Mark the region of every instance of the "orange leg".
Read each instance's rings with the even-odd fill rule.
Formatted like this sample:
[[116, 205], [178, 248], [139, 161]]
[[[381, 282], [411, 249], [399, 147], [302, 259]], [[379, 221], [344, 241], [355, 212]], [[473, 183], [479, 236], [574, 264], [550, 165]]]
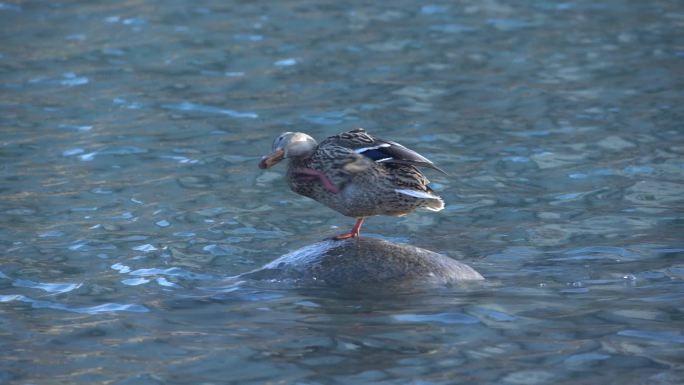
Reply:
[[364, 217], [359, 217], [361, 218], [357, 218], [357, 220], [351, 232], [342, 234], [339, 235], [334, 237], [335, 240], [341, 240], [358, 237], [360, 233], [360, 229], [364, 221]]

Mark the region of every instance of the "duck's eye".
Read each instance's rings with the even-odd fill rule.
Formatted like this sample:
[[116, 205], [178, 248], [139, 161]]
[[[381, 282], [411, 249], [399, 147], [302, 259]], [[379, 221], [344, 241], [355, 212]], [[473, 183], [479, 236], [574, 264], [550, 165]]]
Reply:
[[273, 144], [273, 148], [275, 149], [281, 146], [284, 140], [284, 136], [280, 136], [276, 138]]

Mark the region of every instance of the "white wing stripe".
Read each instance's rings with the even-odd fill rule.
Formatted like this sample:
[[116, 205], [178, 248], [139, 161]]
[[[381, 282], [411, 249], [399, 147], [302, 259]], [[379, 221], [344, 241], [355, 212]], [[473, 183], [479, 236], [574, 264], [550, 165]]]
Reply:
[[429, 199], [440, 199], [439, 197], [434, 195], [427, 192], [420, 191], [407, 189], [395, 189], [395, 192], [406, 195], [418, 198]]
[[392, 145], [384, 143], [376, 146], [360, 148], [355, 150], [356, 153], [362, 153], [366, 151], [373, 150], [381, 148], [389, 147]]

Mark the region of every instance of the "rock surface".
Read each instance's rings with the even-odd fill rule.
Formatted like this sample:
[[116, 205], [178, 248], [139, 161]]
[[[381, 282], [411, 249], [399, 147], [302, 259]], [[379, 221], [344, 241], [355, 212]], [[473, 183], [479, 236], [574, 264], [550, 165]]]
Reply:
[[379, 239], [362, 237], [343, 241], [328, 240], [309, 245], [284, 255], [259, 269], [241, 275], [240, 278], [256, 280], [295, 281], [297, 286], [308, 285], [346, 287], [369, 286], [386, 286], [410, 284], [451, 284], [463, 281], [480, 280], [484, 279], [479, 273], [467, 265], [437, 253], [405, 244], [397, 244]]

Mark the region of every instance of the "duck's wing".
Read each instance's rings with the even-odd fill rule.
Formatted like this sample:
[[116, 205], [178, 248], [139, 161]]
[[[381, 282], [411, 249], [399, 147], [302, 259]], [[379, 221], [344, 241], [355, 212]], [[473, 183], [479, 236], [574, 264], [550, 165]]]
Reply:
[[416, 152], [398, 143], [373, 137], [362, 128], [359, 128], [346, 132], [328, 138], [320, 145], [329, 144], [349, 148], [356, 153], [364, 156], [378, 163], [390, 163], [411, 165], [432, 168], [448, 176], [448, 174], [433, 164], [433, 162]]
[[322, 171], [327, 174], [339, 176], [348, 175], [363, 172], [373, 166], [373, 162], [369, 159], [359, 154], [352, 149], [329, 142], [324, 141], [318, 147], [311, 159], [313, 167]]
[[441, 211], [444, 207], [444, 202], [441, 197], [435, 194], [429, 185], [429, 181], [415, 166], [411, 165], [388, 163], [386, 167], [389, 172], [391, 183], [394, 188], [394, 192], [419, 199], [422, 203], [420, 207], [433, 211]]

